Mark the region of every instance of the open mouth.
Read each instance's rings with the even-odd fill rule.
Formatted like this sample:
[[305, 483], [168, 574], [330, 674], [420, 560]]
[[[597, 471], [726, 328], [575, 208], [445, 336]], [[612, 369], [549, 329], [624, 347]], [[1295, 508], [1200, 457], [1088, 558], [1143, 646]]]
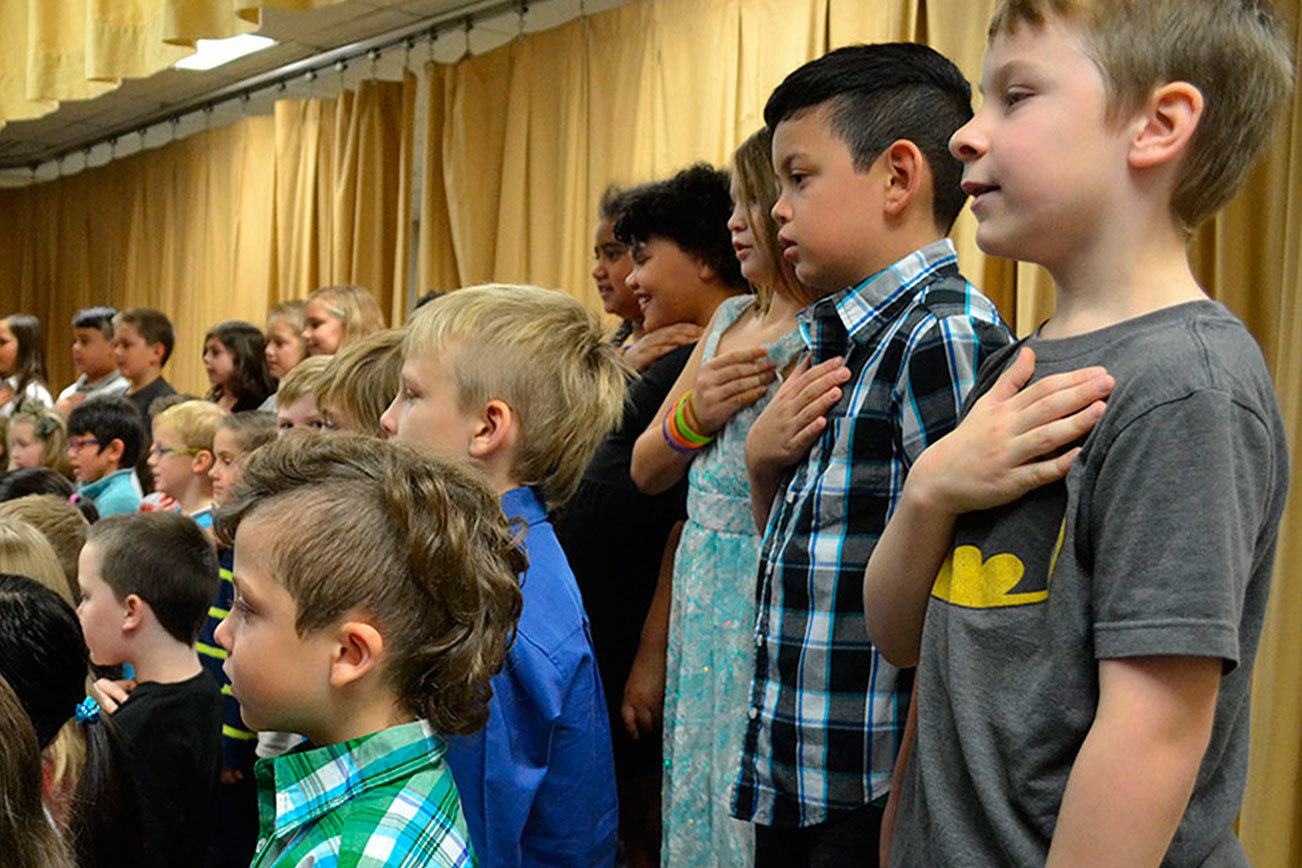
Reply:
[[969, 196], [976, 200], [989, 193], [997, 191], [1001, 188], [995, 185], [972, 181], [964, 181], [961, 186], [962, 190]]

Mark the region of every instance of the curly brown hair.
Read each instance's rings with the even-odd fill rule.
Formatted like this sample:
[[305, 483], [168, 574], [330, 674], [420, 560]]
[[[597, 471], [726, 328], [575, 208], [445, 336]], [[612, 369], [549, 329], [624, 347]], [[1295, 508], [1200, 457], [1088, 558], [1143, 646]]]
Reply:
[[506, 659], [522, 606], [518, 577], [527, 567], [520, 534], [514, 532], [501, 511], [497, 496], [469, 470], [420, 454], [407, 447], [360, 435], [297, 431], [259, 449], [247, 458], [234, 501], [217, 515], [216, 534], [227, 545], [233, 544], [238, 527], [248, 519], [277, 523], [267, 564], [297, 603], [296, 630], [301, 636], [331, 626], [355, 608], [369, 613], [385, 640], [384, 673], [404, 707], [444, 734], [468, 734], [482, 727], [488, 718], [489, 681]]

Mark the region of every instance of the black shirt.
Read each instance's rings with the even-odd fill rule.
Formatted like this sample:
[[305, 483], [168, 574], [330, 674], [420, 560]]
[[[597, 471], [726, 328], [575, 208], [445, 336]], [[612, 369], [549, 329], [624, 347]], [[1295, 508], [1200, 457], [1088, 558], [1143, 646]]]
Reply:
[[612, 720], [617, 721], [625, 684], [639, 644], [641, 631], [654, 592], [668, 535], [675, 523], [686, 519], [686, 478], [667, 491], [651, 497], [640, 492], [630, 477], [630, 463], [635, 442], [651, 423], [696, 346], [688, 343], [661, 357], [630, 385], [621, 425], [605, 437], [588, 466], [575, 496], [559, 512], [554, 525], [580, 588], [592, 628], [594, 647]]
[[125, 396], [134, 404], [141, 413], [147, 438], [152, 440], [152, 427], [149, 408], [153, 401], [159, 398], [175, 394], [176, 391], [164, 378], [160, 377], [134, 393], [129, 393]]
[[128, 742], [132, 768], [139, 788], [146, 827], [144, 832], [146, 848], [154, 864], [173, 866], [203, 865], [211, 834], [222, 761], [221, 733], [222, 721], [222, 699], [217, 687], [206, 671], [184, 681], [170, 684], [142, 682], [113, 716]]

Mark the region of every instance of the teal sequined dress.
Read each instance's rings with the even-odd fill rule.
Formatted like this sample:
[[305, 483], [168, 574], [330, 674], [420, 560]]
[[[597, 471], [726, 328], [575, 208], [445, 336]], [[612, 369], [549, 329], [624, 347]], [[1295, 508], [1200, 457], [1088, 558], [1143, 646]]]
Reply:
[[[744, 866], [753, 862], [753, 828], [730, 816], [731, 786], [736, 776], [746, 724], [745, 715], [754, 657], [755, 588], [760, 539], [753, 524], [745, 459], [745, 440], [752, 424], [779, 386], [775, 382], [761, 401], [735, 414], [714, 443], [697, 455], [688, 472], [687, 519], [676, 554], [668, 641], [664, 714], [663, 865]], [[707, 335], [702, 360], [714, 357], [720, 336], [754, 301], [752, 296], [742, 296], [726, 300], [718, 310], [713, 330]], [[781, 371], [805, 347], [795, 328], [767, 349]]]

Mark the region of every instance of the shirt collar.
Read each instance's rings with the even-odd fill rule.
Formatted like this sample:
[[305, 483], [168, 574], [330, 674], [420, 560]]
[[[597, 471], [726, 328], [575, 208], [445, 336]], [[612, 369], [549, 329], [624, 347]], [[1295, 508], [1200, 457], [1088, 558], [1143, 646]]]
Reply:
[[80, 375], [74, 384], [74, 388], [78, 391], [94, 391], [111, 385], [122, 378], [121, 373], [115, 369], [94, 381], [89, 381], [88, 376], [84, 373]]
[[259, 788], [274, 791], [274, 820], [272, 834], [278, 837], [337, 808], [342, 803], [372, 788], [412, 776], [423, 769], [437, 765], [446, 751], [446, 744], [432, 729], [427, 721], [417, 720], [342, 743], [295, 751], [272, 759], [259, 760], [255, 769]]
[[501, 496], [501, 508], [508, 519], [521, 519], [531, 526], [547, 519], [546, 511], [541, 498], [533, 487], [518, 487], [504, 492]]
[[112, 484], [115, 479], [135, 472], [130, 468], [123, 468], [99, 479], [91, 482], [84, 483], [78, 488], [79, 493], [84, 494], [93, 498], [100, 494]]
[[957, 254], [950, 239], [942, 238], [904, 257], [854, 286], [822, 299], [803, 310], [796, 316], [802, 339], [811, 350], [817, 350], [820, 342], [815, 325], [819, 319], [837, 319], [851, 341], [875, 332], [875, 328], [895, 316], [885, 317], [885, 312], [903, 296], [909, 295], [941, 269], [956, 266]]

